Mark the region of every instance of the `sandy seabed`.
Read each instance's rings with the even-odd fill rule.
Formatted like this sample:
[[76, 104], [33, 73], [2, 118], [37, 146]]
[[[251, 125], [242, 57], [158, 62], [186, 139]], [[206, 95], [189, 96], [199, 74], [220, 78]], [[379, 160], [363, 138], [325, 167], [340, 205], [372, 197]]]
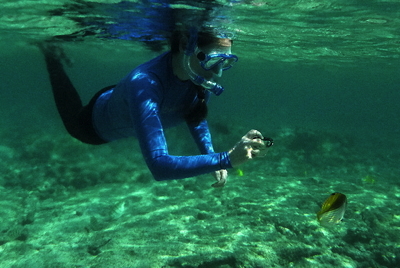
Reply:
[[[130, 139], [96, 147], [84, 145], [65, 135], [54, 135], [35, 132], [19, 133], [20, 137], [10, 136], [4, 132], [0, 146], [1, 157], [0, 200], [0, 267], [9, 268], [30, 267], [34, 268], [49, 267], [171, 267], [175, 268], [314, 267], [400, 267], [400, 191], [398, 153], [361, 152], [350, 139], [313, 131], [286, 129], [274, 135], [276, 142], [266, 158], [256, 160], [244, 165], [241, 171], [231, 170], [228, 184], [222, 189], [212, 189], [213, 178], [209, 175], [174, 181], [158, 182], [153, 180], [142, 159], [136, 140]], [[316, 219], [316, 213], [325, 199], [334, 191], [347, 194], [349, 204], [343, 222], [329, 228], [321, 227]], [[229, 132], [220, 125], [212, 125], [216, 143], [238, 136], [239, 130]], [[191, 141], [184, 141], [172, 132], [167, 138], [183, 153]]]

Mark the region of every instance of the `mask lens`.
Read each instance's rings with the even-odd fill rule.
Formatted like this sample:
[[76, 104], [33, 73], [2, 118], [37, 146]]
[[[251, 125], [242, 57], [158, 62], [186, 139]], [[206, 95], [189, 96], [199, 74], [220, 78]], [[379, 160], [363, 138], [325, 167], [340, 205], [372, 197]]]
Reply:
[[210, 58], [204, 62], [204, 67], [209, 70], [218, 65], [222, 62], [224, 62], [224, 58], [220, 57], [214, 57]]
[[232, 67], [232, 66], [238, 59], [239, 58], [235, 55], [231, 54], [210, 54], [208, 55], [200, 51], [197, 55], [197, 57], [200, 61], [202, 67], [206, 70], [210, 70], [216, 66], [222, 64], [221, 66], [222, 70], [226, 70]]
[[224, 70], [226, 70], [232, 67], [234, 63], [238, 60], [236, 56], [234, 55], [232, 55], [236, 57], [232, 58], [226, 58], [224, 61], [222, 68]]

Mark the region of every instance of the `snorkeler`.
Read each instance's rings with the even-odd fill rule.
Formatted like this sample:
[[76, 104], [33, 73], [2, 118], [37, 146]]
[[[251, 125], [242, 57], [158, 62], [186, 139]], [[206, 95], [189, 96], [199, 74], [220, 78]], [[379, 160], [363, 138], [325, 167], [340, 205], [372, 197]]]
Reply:
[[[56, 105], [65, 127], [71, 136], [85, 143], [97, 145], [132, 136], [138, 139], [144, 159], [155, 180], [167, 180], [191, 177], [212, 172], [217, 181], [212, 187], [223, 187], [227, 180], [227, 169], [238, 166], [256, 157], [265, 155], [271, 142], [264, 143], [265, 139], [259, 131], [251, 130], [229, 151], [218, 153], [214, 151], [206, 118], [207, 112], [207, 102], [212, 92], [218, 96], [225, 89], [215, 81], [239, 59], [231, 51], [232, 40], [210, 30], [198, 32], [193, 30], [189, 33], [177, 32], [171, 37], [171, 50], [137, 67], [116, 85], [107, 87], [97, 92], [87, 105], [83, 106], [80, 97], [66, 73], [61, 62], [63, 51], [52, 43], [46, 43], [39, 46], [44, 55]], [[163, 129], [185, 122], [202, 155], [186, 156], [169, 155]]]

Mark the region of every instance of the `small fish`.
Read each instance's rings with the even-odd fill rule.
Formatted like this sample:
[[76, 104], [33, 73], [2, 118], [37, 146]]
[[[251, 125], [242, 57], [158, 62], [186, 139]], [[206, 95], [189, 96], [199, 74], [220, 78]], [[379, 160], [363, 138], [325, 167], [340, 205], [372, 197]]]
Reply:
[[243, 170], [242, 170], [238, 168], [236, 171], [237, 176], [244, 176], [244, 174]]
[[329, 227], [334, 225], [340, 222], [342, 219], [344, 215], [347, 205], [347, 197], [343, 194], [336, 192], [337, 193], [332, 193], [325, 201], [322, 205], [321, 209], [317, 214], [317, 218], [321, 225], [325, 227]]
[[110, 220], [115, 220], [121, 217], [124, 213], [126, 209], [126, 202], [124, 201], [123, 201], [116, 203], [112, 208], [111, 206], [110, 215]]

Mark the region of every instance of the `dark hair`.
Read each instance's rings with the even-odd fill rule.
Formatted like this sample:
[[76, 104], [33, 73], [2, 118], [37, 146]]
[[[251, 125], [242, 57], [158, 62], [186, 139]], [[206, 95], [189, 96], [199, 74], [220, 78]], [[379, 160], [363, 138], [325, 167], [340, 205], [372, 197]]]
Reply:
[[[197, 44], [199, 47], [203, 47], [217, 42], [219, 38], [217, 36], [216, 37], [214, 32], [210, 31], [202, 31], [198, 32]], [[171, 51], [174, 55], [175, 54], [179, 53], [179, 48], [181, 39], [184, 37], [189, 38], [189, 33], [180, 31], [176, 31], [171, 34], [170, 42]]]
[[[202, 120], [206, 119], [208, 113], [208, 109], [207, 104], [205, 98], [205, 89], [201, 86], [195, 85], [197, 92], [197, 98], [198, 100], [194, 107], [185, 115], [185, 119], [188, 124], [193, 124], [198, 125]], [[219, 38], [215, 36], [215, 33], [211, 31], [199, 31], [198, 34], [197, 44], [200, 48], [217, 42]], [[179, 48], [181, 40], [184, 37], [189, 38], [189, 32], [176, 31], [172, 33], [170, 41], [171, 51], [173, 55], [179, 53]]]
[[193, 108], [185, 115], [185, 119], [188, 124], [190, 124], [199, 125], [201, 121], [202, 121], [207, 118], [208, 110], [207, 104], [205, 100], [205, 90], [202, 86], [196, 85], [195, 86], [195, 87], [197, 91], [197, 102]]

